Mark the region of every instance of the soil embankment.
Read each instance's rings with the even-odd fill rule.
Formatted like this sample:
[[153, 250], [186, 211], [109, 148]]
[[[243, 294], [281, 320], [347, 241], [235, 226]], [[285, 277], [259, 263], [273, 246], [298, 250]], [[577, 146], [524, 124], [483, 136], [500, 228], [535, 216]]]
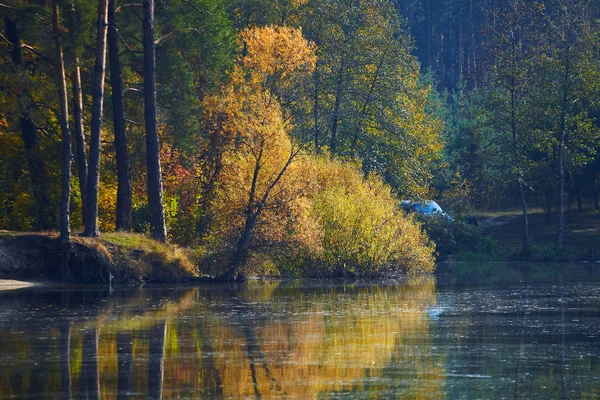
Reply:
[[0, 278], [28, 280], [57, 280], [76, 283], [108, 284], [114, 283], [169, 282], [179, 282], [197, 279], [197, 270], [182, 251], [176, 247], [162, 244], [140, 235], [120, 234], [111, 234], [104, 238], [84, 238], [74, 237], [65, 263], [57, 234], [42, 234], [18, 233], [4, 231], [0, 233]]

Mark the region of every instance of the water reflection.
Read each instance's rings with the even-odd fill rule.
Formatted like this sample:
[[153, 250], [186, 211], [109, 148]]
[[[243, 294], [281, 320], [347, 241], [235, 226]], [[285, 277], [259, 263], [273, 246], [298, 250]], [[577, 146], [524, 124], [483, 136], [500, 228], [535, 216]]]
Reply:
[[[163, 398], [212, 396], [253, 398], [290, 397], [422, 398], [491, 397], [500, 392], [502, 397], [594, 398], [600, 390], [600, 347], [596, 332], [600, 317], [598, 284], [571, 281], [555, 269], [544, 284], [529, 282], [498, 285], [439, 285], [431, 279], [398, 284], [339, 284], [333, 285], [261, 284], [239, 287], [166, 288], [84, 292], [28, 290], [0, 294], [0, 397], [58, 398]], [[528, 279], [538, 274], [529, 272]]]

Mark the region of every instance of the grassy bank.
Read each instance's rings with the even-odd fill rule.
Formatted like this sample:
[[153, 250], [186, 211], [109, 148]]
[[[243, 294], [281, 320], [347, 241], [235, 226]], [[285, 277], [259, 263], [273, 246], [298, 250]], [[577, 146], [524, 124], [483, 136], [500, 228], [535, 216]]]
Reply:
[[[553, 213], [549, 216], [541, 209], [532, 209], [529, 216], [530, 235], [532, 253], [529, 260], [534, 261], [595, 261], [600, 260], [600, 211], [585, 209], [581, 211], [573, 210], [565, 213], [564, 240], [564, 247], [559, 250], [555, 249], [557, 225], [557, 214]], [[488, 235], [495, 240], [500, 251], [497, 253], [504, 255], [510, 259], [518, 259], [522, 244], [522, 215], [520, 210], [505, 210], [501, 211], [480, 213], [477, 215], [485, 235]]]
[[73, 237], [67, 263], [63, 264], [63, 257], [57, 233], [20, 233], [0, 230], [0, 278], [38, 279], [61, 280], [78, 283], [96, 283], [101, 284], [118, 283], [165, 282], [180, 282], [198, 279], [197, 269], [184, 250], [175, 246], [162, 244], [142, 235], [122, 233], [107, 233], [98, 238]]

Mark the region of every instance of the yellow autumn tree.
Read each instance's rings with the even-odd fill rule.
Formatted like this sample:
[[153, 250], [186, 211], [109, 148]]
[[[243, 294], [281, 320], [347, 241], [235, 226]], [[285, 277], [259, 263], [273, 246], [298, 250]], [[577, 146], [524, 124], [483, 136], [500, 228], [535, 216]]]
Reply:
[[253, 249], [271, 247], [308, 239], [300, 226], [311, 223], [302, 211], [308, 208], [301, 199], [306, 186], [305, 175], [297, 171], [294, 161], [299, 157], [302, 147], [290, 138], [291, 123], [280, 105], [276, 89], [291, 85], [313, 70], [315, 61], [314, 48], [297, 29], [284, 27], [264, 27], [245, 30], [240, 36], [245, 45], [245, 54], [231, 74], [230, 81], [218, 95], [207, 98], [204, 105], [206, 125], [212, 147], [206, 173], [212, 192], [204, 194], [211, 197], [209, 214], [218, 216], [218, 220], [212, 221], [207, 240], [209, 247], [220, 249], [226, 256], [227, 268], [221, 275], [226, 279], [233, 279], [248, 259], [249, 252]]

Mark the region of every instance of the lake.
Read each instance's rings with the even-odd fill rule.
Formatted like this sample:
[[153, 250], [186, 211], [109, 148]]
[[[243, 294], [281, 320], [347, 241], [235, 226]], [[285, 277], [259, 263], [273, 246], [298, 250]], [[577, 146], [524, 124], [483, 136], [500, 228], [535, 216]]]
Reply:
[[254, 282], [241, 286], [225, 286], [88, 289], [32, 288], [0, 293], [0, 398], [240, 398], [482, 398], [600, 398], [600, 265], [541, 265], [465, 264], [440, 267], [437, 277], [398, 282], [330, 282], [326, 283]]

